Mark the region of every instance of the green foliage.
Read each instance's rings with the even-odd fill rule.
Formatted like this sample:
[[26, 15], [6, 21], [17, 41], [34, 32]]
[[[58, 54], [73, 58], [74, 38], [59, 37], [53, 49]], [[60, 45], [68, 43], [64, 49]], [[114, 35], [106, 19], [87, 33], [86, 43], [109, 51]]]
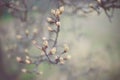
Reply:
[[34, 80], [35, 76], [34, 74], [23, 74], [21, 75], [19, 80]]

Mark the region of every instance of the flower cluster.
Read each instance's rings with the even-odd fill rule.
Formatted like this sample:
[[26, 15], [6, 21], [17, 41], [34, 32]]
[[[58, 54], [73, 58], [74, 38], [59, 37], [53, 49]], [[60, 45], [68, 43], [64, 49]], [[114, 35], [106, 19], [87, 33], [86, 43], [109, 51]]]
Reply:
[[[42, 52], [37, 56], [36, 57], [29, 54], [29, 53], [28, 49], [26, 49], [23, 51], [27, 54], [25, 54], [25, 58], [20, 57], [16, 57], [17, 62], [24, 64], [28, 64], [28, 65], [32, 64], [35, 65], [35, 69], [31, 70], [26, 70], [28, 69], [23, 68], [21, 71], [25, 73], [31, 73], [35, 72], [37, 74], [42, 74], [42, 72], [39, 72], [38, 69], [39, 65], [43, 62], [45, 61], [51, 64], [64, 64], [67, 59], [68, 61], [71, 57], [70, 55], [66, 55], [67, 51], [68, 53], [69, 48], [67, 44], [65, 44], [64, 43], [63, 48], [61, 51], [57, 51], [59, 50], [57, 43], [58, 43], [58, 38], [60, 30], [61, 25], [60, 20], [60, 16], [63, 12], [64, 11], [64, 7], [62, 6], [57, 9], [56, 10], [52, 9], [51, 12], [51, 17], [48, 17], [47, 19], [48, 25], [49, 23], [48, 31], [51, 33], [55, 34], [54, 39], [51, 40], [50, 38], [48, 39], [45, 37], [42, 38], [42, 43], [40, 46], [37, 41], [38, 40], [32, 40], [32, 44]], [[27, 29], [25, 32], [26, 36], [30, 35], [29, 34], [29, 32]], [[22, 38], [22, 36], [18, 35], [17, 38], [21, 40]], [[36, 30], [34, 30], [34, 33], [36, 33]]]
[[[57, 0], [62, 4], [67, 6], [70, 7], [68, 8], [73, 7], [72, 10], [73, 8], [72, 13], [76, 14], [74, 13], [78, 13], [76, 12], [81, 11], [85, 13], [89, 13], [95, 11], [99, 14], [103, 11], [100, 10], [103, 9], [103, 10], [111, 22], [111, 18], [113, 15], [114, 9], [120, 9], [120, 1], [118, 0], [91, 0], [87, 1], [81, 0], [73, 0], [75, 1], [67, 0]], [[84, 4], [79, 4], [82, 2], [84, 2]]]

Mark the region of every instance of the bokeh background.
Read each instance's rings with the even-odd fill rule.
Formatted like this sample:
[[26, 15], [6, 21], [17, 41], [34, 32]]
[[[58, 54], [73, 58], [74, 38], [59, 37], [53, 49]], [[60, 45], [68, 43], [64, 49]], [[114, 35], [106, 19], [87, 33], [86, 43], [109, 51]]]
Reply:
[[[48, 36], [46, 20], [46, 17], [48, 17], [51, 9], [56, 7], [56, 1], [54, 0], [29, 0], [27, 4], [30, 8], [33, 3], [35, 4], [34, 8], [29, 10], [28, 18], [27, 22], [22, 21], [18, 18], [23, 14], [19, 13], [16, 12], [16, 13], [18, 17], [17, 18], [13, 16], [9, 13], [9, 9], [8, 9], [4, 7], [0, 7], [0, 80], [120, 80], [120, 30], [120, 10], [116, 8], [113, 15], [111, 23], [103, 10], [101, 10], [101, 14], [99, 15], [94, 11], [90, 13], [85, 14], [85, 13], [80, 12], [80, 14], [75, 14], [68, 12], [72, 9], [69, 7], [65, 7], [65, 12], [62, 14], [61, 19], [61, 29], [58, 41], [59, 44], [66, 43], [69, 45], [70, 49], [68, 53], [73, 57], [69, 60], [63, 65], [54, 65], [46, 63], [46, 62], [41, 64], [39, 69], [44, 73], [41, 75], [29, 74], [25, 73], [27, 74], [21, 72], [21, 68], [25, 67], [29, 69], [33, 69], [33, 65], [29, 66], [20, 64], [16, 62], [16, 56], [23, 56], [25, 51], [23, 50], [28, 49], [29, 53], [33, 55], [37, 55], [41, 52], [33, 45], [32, 44], [30, 39], [33, 37], [34, 38], [38, 41], [40, 42], [42, 37], [44, 36]], [[17, 39], [20, 35], [24, 36], [26, 34], [24, 34], [26, 30], [29, 30], [29, 34], [30, 34], [29, 38], [25, 38], [21, 41]], [[33, 34], [34, 29], [38, 29], [38, 33], [35, 37]], [[81, 0], [84, 4], [88, 4], [86, 3], [85, 3]], [[78, 1], [80, 0], [76, 0], [74, 1]]]

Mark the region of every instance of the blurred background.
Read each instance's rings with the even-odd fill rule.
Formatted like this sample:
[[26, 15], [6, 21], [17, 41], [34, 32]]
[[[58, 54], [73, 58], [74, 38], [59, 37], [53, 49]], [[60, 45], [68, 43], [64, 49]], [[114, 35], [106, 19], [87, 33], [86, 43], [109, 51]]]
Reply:
[[[24, 54], [28, 52], [32, 55], [36, 55], [40, 53], [39, 49], [38, 49], [30, 42], [34, 39], [38, 41], [39, 42], [41, 42], [41, 38], [44, 36], [48, 36], [47, 26], [46, 19], [50, 14], [51, 9], [55, 9], [56, 8], [58, 3], [57, 0], [26, 0], [27, 8], [27, 14], [23, 14], [23, 12], [21, 11], [14, 10], [8, 7], [3, 6], [4, 3], [9, 3], [7, 2], [15, 3], [16, 6], [22, 10], [25, 6], [18, 0], [0, 0], [0, 80], [120, 80], [120, 34], [119, 36], [120, 32], [120, 10], [118, 9], [114, 9], [114, 12], [110, 22], [108, 15], [107, 17], [103, 9], [100, 9], [101, 13], [97, 14], [96, 10], [89, 13], [84, 13], [92, 10], [88, 10], [88, 4], [93, 3], [94, 3], [95, 5], [94, 0], [65, 0], [68, 5], [69, 6], [65, 5], [65, 11], [61, 16], [61, 29], [60, 34], [58, 40], [58, 44], [66, 43], [69, 45], [70, 49], [68, 53], [68, 54], [72, 56], [70, 60], [69, 60], [63, 65], [54, 65], [44, 62], [40, 65], [39, 70], [43, 72], [41, 75], [30, 74], [21, 72], [21, 69], [25, 67], [28, 69], [32, 69], [34, 65], [27, 65], [19, 64], [16, 60], [16, 56], [24, 56]], [[83, 9], [76, 12], [74, 11], [76, 6], [79, 6], [77, 5], [84, 6], [84, 12]], [[26, 35], [29, 34], [29, 36]]]

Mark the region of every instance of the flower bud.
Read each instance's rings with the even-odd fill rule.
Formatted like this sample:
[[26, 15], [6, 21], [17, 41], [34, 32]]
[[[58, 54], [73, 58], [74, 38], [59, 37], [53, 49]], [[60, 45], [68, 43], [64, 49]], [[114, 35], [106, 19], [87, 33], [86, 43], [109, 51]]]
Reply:
[[60, 61], [58, 56], [54, 56], [55, 58], [55, 60], [57, 63], [60, 62]]
[[36, 28], [34, 28], [33, 31], [34, 34], [37, 34], [38, 33], [38, 29]]
[[49, 29], [47, 30], [52, 31], [52, 28], [50, 27], [47, 28]]
[[65, 64], [65, 62], [64, 61], [60, 61], [60, 64]]
[[22, 60], [22, 58], [20, 57], [16, 57], [17, 62], [21, 62]]
[[101, 3], [101, 0], [97, 0], [98, 3]]
[[47, 20], [49, 23], [53, 22], [53, 19], [49, 17], [48, 16]]
[[25, 58], [29, 60], [31, 58], [29, 56], [25, 56], [27, 57]]
[[64, 64], [65, 63], [63, 57], [60, 57], [59, 59], [59, 63], [62, 64]]
[[89, 7], [92, 8], [93, 8], [93, 4], [89, 4]]
[[68, 60], [72, 58], [71, 57], [70, 55], [66, 55], [68, 56], [64, 57], [64, 60]]
[[64, 60], [63, 57], [60, 57], [59, 60], [62, 61]]
[[21, 41], [22, 37], [21, 35], [17, 35], [16, 37], [19, 41], [20, 39]]
[[53, 9], [51, 9], [51, 13], [55, 15], [56, 11]]
[[40, 71], [41, 72], [37, 72], [37, 74], [42, 75], [44, 73]]
[[46, 55], [45, 54], [43, 51], [39, 54], [42, 56]]
[[26, 36], [30, 35], [29, 34], [29, 30], [27, 28], [25, 31]]
[[47, 40], [47, 38], [45, 37], [43, 37], [42, 40]]
[[35, 40], [33, 40], [32, 43], [35, 44], [38, 42]]
[[55, 59], [58, 59], [58, 56], [54, 56]]
[[69, 48], [67, 44], [64, 44], [64, 51], [65, 53], [68, 52]]
[[28, 49], [24, 49], [24, 51], [27, 55], [28, 52]]
[[60, 13], [63, 13], [64, 9], [64, 6], [61, 6], [59, 9]]
[[60, 26], [60, 22], [56, 22], [56, 25], [59, 26]]
[[46, 48], [48, 45], [48, 41], [46, 39], [43, 43], [43, 44]]
[[25, 73], [27, 72], [27, 69], [21, 69], [22, 72]]
[[55, 16], [59, 16], [60, 14], [60, 10], [58, 8], [55, 13]]
[[25, 60], [26, 64], [30, 64], [31, 62], [31, 61], [27, 59]]
[[52, 55], [56, 53], [56, 47], [52, 48], [50, 51], [51, 56]]

